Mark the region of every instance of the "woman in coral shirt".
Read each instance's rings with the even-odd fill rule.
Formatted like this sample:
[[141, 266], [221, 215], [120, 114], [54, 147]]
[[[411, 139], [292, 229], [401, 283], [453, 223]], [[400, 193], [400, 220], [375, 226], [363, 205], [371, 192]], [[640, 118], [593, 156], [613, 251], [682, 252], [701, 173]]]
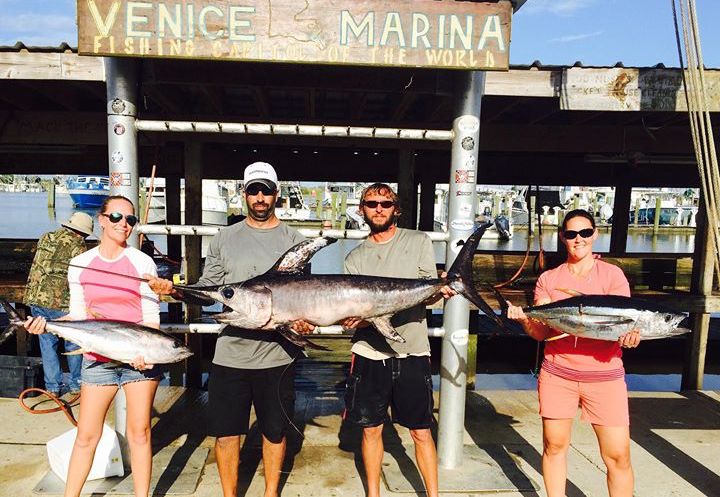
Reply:
[[[629, 418], [627, 389], [625, 381], [621, 347], [637, 347], [640, 339], [636, 331], [622, 336], [615, 342], [569, 336], [528, 318], [520, 307], [509, 305], [508, 317], [518, 321], [529, 335], [537, 340], [547, 340], [542, 368], [538, 381], [538, 390], [543, 429], [543, 476], [548, 497], [564, 497], [567, 477], [567, 454], [570, 442], [573, 419], [580, 405], [582, 419], [591, 423], [598, 440], [602, 458], [607, 468], [607, 482], [610, 497], [632, 497], [634, 481], [630, 458]], [[575, 293], [630, 296], [629, 284], [620, 268], [597, 259], [592, 252], [592, 246], [598, 235], [593, 217], [586, 211], [577, 209], [569, 212], [563, 221], [560, 237], [568, 252], [566, 263], [539, 276], [535, 291], [535, 304], [540, 305], [568, 298]]]

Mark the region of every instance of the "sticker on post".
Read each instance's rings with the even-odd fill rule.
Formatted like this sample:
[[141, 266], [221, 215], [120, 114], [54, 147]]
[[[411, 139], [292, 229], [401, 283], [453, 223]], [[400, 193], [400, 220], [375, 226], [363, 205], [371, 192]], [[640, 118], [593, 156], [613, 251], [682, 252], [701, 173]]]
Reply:
[[453, 220], [450, 224], [453, 229], [460, 230], [471, 230], [475, 227], [473, 221], [466, 219], [460, 219], [458, 220]]
[[464, 346], [468, 344], [469, 330], [467, 329], [460, 329], [452, 332], [450, 341], [455, 345], [458, 346]]
[[479, 121], [477, 118], [470, 116], [463, 116], [458, 122], [458, 128], [462, 131], [466, 133], [475, 133], [479, 128]]
[[459, 205], [459, 213], [464, 214], [469, 218], [472, 211], [472, 205], [469, 204]]
[[473, 192], [469, 191], [460, 191], [460, 190], [456, 192], [456, 195], [457, 197], [468, 196], [472, 195]]
[[455, 175], [455, 183], [471, 183], [475, 182], [475, 170], [456, 170]]
[[120, 136], [124, 134], [126, 130], [124, 125], [120, 123], [118, 123], [114, 125], [113, 130], [116, 135]]
[[475, 147], [475, 142], [473, 138], [471, 137], [466, 137], [462, 139], [461, 144], [462, 148], [467, 151], [472, 151]]
[[131, 178], [130, 173], [112, 172], [110, 173], [109, 182], [110, 186], [114, 187], [131, 186]]
[[119, 151], [116, 151], [112, 153], [111, 157], [111, 161], [115, 164], [119, 164], [123, 162], [124, 158], [123, 154]]

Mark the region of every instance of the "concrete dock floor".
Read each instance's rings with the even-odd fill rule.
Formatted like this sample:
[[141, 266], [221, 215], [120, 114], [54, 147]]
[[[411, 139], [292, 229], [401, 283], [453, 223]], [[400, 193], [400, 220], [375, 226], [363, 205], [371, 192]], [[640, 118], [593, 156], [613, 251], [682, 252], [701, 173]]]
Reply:
[[[630, 400], [632, 448], [637, 497], [681, 497], [720, 496], [720, 396], [719, 392], [659, 393], [632, 392]], [[304, 389], [298, 392], [294, 421], [302, 437], [294, 431], [290, 436], [287, 463], [283, 473], [282, 496], [361, 497], [365, 495], [361, 460], [359, 456], [359, 431], [341, 423], [342, 392]], [[545, 496], [540, 472], [542, 447], [541, 428], [535, 391], [495, 391], [474, 391], [468, 394], [464, 441], [466, 448], [483, 449], [504, 469], [514, 464], [521, 470], [507, 476], [517, 489], [492, 493], [503, 496]], [[213, 439], [203, 434], [207, 392], [176, 387], [161, 387], [155, 402], [153, 441], [156, 451], [155, 480], [161, 480], [156, 495], [170, 494], [178, 474], [169, 470], [160, 454], [172, 449], [174, 466], [192, 471], [192, 454], [203, 448], [209, 449], [203, 469], [197, 471], [197, 486], [191, 496], [207, 497], [220, 495], [219, 479], [212, 450]], [[44, 443], [71, 428], [63, 413], [31, 415], [22, 410], [15, 399], [0, 399], [0, 496], [31, 496], [49, 469]], [[568, 497], [593, 497], [607, 495], [603, 467], [591, 426], [576, 421], [569, 459]], [[406, 493], [395, 480], [391, 486], [396, 492], [383, 487], [383, 496], [421, 495], [418, 472], [414, 467], [411, 441], [406, 429], [386, 426], [384, 436], [386, 444], [385, 467], [388, 472], [395, 468], [406, 481]], [[262, 495], [263, 483], [258, 433], [253, 428], [242, 449], [239, 496]], [[458, 470], [455, 476], [483, 470], [476, 463]], [[443, 495], [486, 495], [460, 489]], [[102, 495], [122, 495], [120, 487]]]

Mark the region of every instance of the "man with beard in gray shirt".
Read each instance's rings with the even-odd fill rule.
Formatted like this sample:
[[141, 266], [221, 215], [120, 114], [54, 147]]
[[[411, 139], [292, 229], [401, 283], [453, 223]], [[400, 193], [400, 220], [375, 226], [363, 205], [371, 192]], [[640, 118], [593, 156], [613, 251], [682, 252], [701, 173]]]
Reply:
[[[396, 330], [407, 341], [400, 343], [388, 340], [366, 322], [358, 318], [348, 318], [341, 323], [345, 328], [356, 329], [353, 339], [352, 358], [345, 396], [345, 407], [344, 419], [363, 428], [362, 444], [361, 448], [367, 481], [367, 497], [379, 497], [382, 460], [384, 451], [382, 437], [383, 424], [389, 419], [409, 429], [414, 443], [417, 463], [425, 485], [428, 497], [438, 497], [438, 476], [436, 447], [431, 432], [433, 423], [433, 391], [430, 364], [430, 350], [424, 305], [419, 305], [395, 314], [391, 321]], [[429, 237], [421, 232], [397, 227], [397, 220], [401, 213], [398, 196], [388, 184], [374, 183], [364, 190], [361, 199], [361, 211], [371, 231], [367, 239], [349, 253], [345, 260], [345, 271], [349, 274], [406, 278], [436, 278], [437, 274], [432, 243]], [[446, 286], [440, 291], [445, 299], [456, 293]], [[391, 407], [392, 417], [388, 418], [387, 407]]]
[[[265, 482], [265, 497], [277, 497], [281, 471], [286, 449], [285, 433], [294, 410], [294, 361], [303, 351], [275, 332], [242, 329], [227, 325], [218, 338], [209, 381], [209, 434], [216, 437], [215, 452], [224, 497], [237, 496], [240, 436], [248, 433], [251, 404], [254, 405], [258, 424], [262, 434], [262, 452]], [[256, 162], [246, 167], [244, 174], [244, 194], [248, 209], [248, 217], [239, 223], [222, 229], [210, 242], [202, 275], [196, 286], [219, 285], [247, 280], [264, 273], [291, 247], [304, 240], [303, 236], [276, 217], [275, 208], [279, 187], [276, 171], [269, 163]], [[181, 295], [168, 280], [152, 279], [149, 284], [152, 289], [161, 294]], [[306, 333], [315, 328], [311, 325], [298, 320], [292, 327], [295, 332]]]

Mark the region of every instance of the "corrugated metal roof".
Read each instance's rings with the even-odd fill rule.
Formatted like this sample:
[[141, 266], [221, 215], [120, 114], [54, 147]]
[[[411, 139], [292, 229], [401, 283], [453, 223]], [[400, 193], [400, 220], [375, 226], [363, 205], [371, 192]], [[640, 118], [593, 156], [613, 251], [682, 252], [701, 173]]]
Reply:
[[[553, 70], [570, 67], [601, 69], [620, 68], [657, 69], [679, 69], [679, 67], [672, 66], [668, 67], [664, 63], [660, 63], [649, 66], [626, 66], [621, 60], [613, 65], [601, 65], [585, 64], [581, 61], [575, 61], [574, 63], [565, 65], [551, 64], [543, 64], [540, 60], [536, 60], [530, 64], [510, 64], [511, 69], [533, 69]], [[77, 53], [77, 47], [71, 46], [66, 41], [57, 46], [29, 46], [20, 41], [13, 45], [0, 46], [0, 52], [17, 52], [26, 51], [32, 53], [63, 53], [68, 52]], [[706, 69], [712, 69], [707, 66]]]

